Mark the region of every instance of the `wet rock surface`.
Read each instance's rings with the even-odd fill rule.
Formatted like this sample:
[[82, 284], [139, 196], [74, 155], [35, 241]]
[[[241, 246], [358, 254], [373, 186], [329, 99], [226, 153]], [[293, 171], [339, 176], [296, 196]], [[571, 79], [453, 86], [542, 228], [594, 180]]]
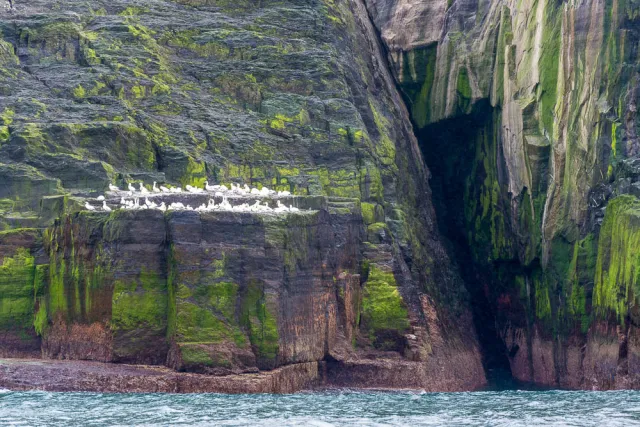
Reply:
[[15, 390], [30, 390], [111, 393], [115, 392], [150, 393], [291, 393], [307, 389], [317, 382], [317, 363], [306, 363], [291, 365], [271, 371], [257, 374], [233, 375], [219, 377], [195, 374], [179, 373], [165, 367], [137, 365], [128, 365], [81, 361], [27, 360], [15, 359], [0, 359], [0, 387]]
[[[219, 375], [270, 369], [331, 358], [347, 361], [360, 351], [390, 352], [409, 361], [442, 367], [432, 375], [448, 376], [458, 368], [449, 355], [463, 352], [478, 384], [485, 381], [469, 308], [469, 295], [441, 243], [431, 202], [428, 175], [409, 118], [387, 65], [378, 37], [362, 1], [320, 2], [303, 0], [291, 2], [127, 1], [39, 1], [15, 1], [12, 9], [0, 11], [0, 154], [0, 229], [13, 233], [31, 226], [42, 243], [0, 258], [11, 276], [2, 286], [25, 290], [20, 314], [0, 323], [1, 352], [22, 356], [14, 339], [16, 318], [23, 331], [18, 336], [32, 354], [40, 346], [43, 357], [167, 365], [177, 370]], [[195, 215], [191, 212], [84, 212], [85, 202], [103, 194], [111, 182], [124, 189], [130, 182], [202, 187], [205, 182], [262, 186], [293, 193], [292, 204], [312, 211], [284, 217], [229, 213]], [[36, 272], [17, 280], [16, 260]]]

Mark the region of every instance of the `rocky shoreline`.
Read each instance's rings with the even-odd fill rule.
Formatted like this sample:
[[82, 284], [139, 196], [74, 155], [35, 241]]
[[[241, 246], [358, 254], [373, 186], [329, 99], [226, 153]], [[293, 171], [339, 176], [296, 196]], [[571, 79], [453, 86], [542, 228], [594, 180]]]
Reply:
[[116, 364], [88, 361], [50, 360], [30, 359], [0, 359], [0, 387], [17, 391], [35, 390], [65, 392], [136, 393], [228, 393], [232, 394], [245, 393], [290, 393], [309, 388], [317, 379], [318, 371], [316, 362], [303, 363], [290, 365], [267, 372], [222, 376], [212, 376], [208, 375], [176, 372], [166, 367], [159, 366]]
[[[221, 376], [179, 372], [163, 366], [116, 364], [90, 361], [31, 359], [17, 359], [0, 359], [0, 388], [16, 391], [81, 392], [116, 393], [220, 393], [237, 394], [268, 393], [283, 394], [315, 389], [337, 388], [364, 389], [446, 391], [461, 391], [460, 384], [446, 381], [425, 381], [428, 370], [425, 364], [393, 360], [373, 360], [344, 362], [309, 362], [289, 365], [269, 371]], [[479, 390], [485, 383], [469, 383], [466, 390]]]

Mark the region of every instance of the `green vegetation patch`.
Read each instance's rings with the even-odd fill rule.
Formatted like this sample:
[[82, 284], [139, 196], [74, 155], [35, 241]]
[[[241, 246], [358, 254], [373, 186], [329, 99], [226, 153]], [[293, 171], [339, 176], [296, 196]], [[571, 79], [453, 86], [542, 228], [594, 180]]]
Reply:
[[263, 289], [263, 285], [257, 282], [251, 282], [248, 286], [242, 302], [241, 313], [241, 322], [249, 331], [250, 340], [258, 361], [259, 368], [273, 368], [276, 364], [279, 347], [279, 338], [277, 320], [272, 310], [268, 305], [268, 301]]
[[409, 322], [407, 309], [397, 287], [396, 281], [392, 272], [386, 272], [371, 264], [369, 271], [368, 278], [363, 290], [363, 296], [361, 322], [369, 337], [377, 347], [384, 348], [396, 347], [396, 342], [389, 342], [385, 337], [389, 335], [396, 337], [405, 333], [409, 327]]
[[593, 299], [593, 305], [597, 315], [605, 315], [610, 312], [616, 313], [620, 321], [624, 322], [630, 305], [635, 303], [640, 291], [640, 242], [640, 200], [633, 196], [625, 195], [611, 200], [607, 206], [605, 217], [600, 231], [595, 276], [595, 285]]
[[157, 273], [142, 270], [137, 280], [127, 283], [123, 281], [115, 281], [112, 302], [112, 329], [116, 331], [122, 330], [127, 331], [142, 329], [150, 329], [161, 334], [166, 329], [167, 307], [167, 289], [166, 280]]
[[5, 257], [0, 268], [0, 329], [13, 330], [18, 329], [23, 331], [31, 329], [33, 323], [34, 305], [34, 285], [36, 277], [36, 268], [34, 258], [26, 248], [19, 248], [13, 257]]

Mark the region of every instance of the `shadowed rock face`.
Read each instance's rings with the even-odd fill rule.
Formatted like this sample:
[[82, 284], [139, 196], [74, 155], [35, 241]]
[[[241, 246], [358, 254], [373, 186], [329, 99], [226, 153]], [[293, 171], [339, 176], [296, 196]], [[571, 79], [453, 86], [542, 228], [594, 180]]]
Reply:
[[366, 0], [367, 7], [385, 45], [393, 73], [407, 103], [426, 161], [434, 175], [433, 184], [440, 228], [449, 240], [475, 302], [486, 297], [514, 377], [546, 385], [579, 388], [638, 388], [636, 345], [637, 314], [636, 261], [628, 255], [637, 249], [638, 144], [636, 104], [639, 27], [637, 5], [613, 1], [564, 2], [542, 1], [517, 2], [464, 0], [444, 1]]

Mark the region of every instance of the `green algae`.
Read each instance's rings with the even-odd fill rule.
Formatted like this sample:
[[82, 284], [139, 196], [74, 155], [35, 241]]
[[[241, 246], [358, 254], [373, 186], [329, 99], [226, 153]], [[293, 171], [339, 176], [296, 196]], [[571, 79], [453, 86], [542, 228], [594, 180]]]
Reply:
[[376, 205], [375, 204], [363, 202], [361, 205], [362, 215], [364, 223], [368, 225], [373, 223], [376, 222], [375, 213], [375, 209]]
[[593, 298], [593, 305], [597, 315], [604, 316], [611, 312], [615, 313], [620, 321], [623, 322], [629, 310], [630, 305], [635, 305], [637, 296], [640, 295], [640, 258], [637, 251], [640, 246], [640, 200], [633, 196], [625, 195], [611, 200], [608, 205], [600, 232], [598, 244], [598, 254], [595, 272], [595, 284]]
[[78, 85], [73, 91], [73, 94], [75, 98], [80, 99], [85, 97], [86, 96], [86, 92], [83, 86], [82, 85]]
[[256, 281], [251, 281], [247, 286], [244, 294], [242, 298], [240, 318], [240, 322], [249, 332], [249, 337], [260, 368], [273, 368], [276, 366], [279, 347], [279, 337], [277, 320], [270, 306], [267, 296], [264, 291], [264, 285]]
[[22, 335], [33, 331], [34, 321], [35, 299], [41, 295], [44, 284], [44, 277], [42, 267], [37, 265], [29, 250], [25, 248], [18, 248], [12, 256], [5, 256], [0, 267], [0, 330], [12, 332], [17, 332]]
[[178, 181], [184, 186], [189, 185], [200, 188], [204, 187], [205, 182], [207, 179], [205, 163], [196, 161], [193, 158], [189, 157], [184, 175]]
[[435, 67], [436, 63], [437, 47], [434, 45], [423, 48], [413, 50], [408, 54], [403, 54], [404, 67], [405, 73], [402, 79], [401, 87], [404, 93], [408, 96], [411, 106], [411, 115], [414, 122], [420, 128], [424, 127], [431, 121], [431, 92], [435, 77]]
[[467, 112], [471, 104], [472, 96], [473, 95], [471, 87], [467, 69], [466, 67], [462, 67], [459, 71], [456, 86], [458, 97], [458, 108], [463, 112]]
[[[383, 337], [386, 332], [391, 331], [400, 335], [404, 334], [409, 328], [408, 311], [398, 290], [396, 281], [392, 272], [386, 272], [374, 265], [370, 265], [368, 272], [368, 277], [363, 289], [361, 322], [373, 344], [381, 348], [393, 347], [396, 343], [388, 344]], [[380, 336], [384, 339], [379, 340]]]
[[147, 271], [143, 268], [135, 281], [127, 282], [120, 280], [115, 281], [113, 289], [112, 304], [111, 326], [113, 331], [133, 331], [145, 329], [151, 329], [161, 334], [165, 332], [167, 313], [167, 287], [166, 280], [159, 273]]
[[543, 28], [543, 36], [539, 63], [540, 83], [538, 91], [540, 118], [541, 124], [547, 134], [553, 137], [556, 134], [555, 129], [556, 120], [555, 113], [557, 101], [558, 78], [559, 74], [562, 36], [562, 13], [557, 7], [546, 7]]
[[180, 344], [180, 353], [183, 363], [188, 366], [219, 366], [219, 364], [215, 364], [214, 361], [209, 353], [202, 345], [192, 344]]

